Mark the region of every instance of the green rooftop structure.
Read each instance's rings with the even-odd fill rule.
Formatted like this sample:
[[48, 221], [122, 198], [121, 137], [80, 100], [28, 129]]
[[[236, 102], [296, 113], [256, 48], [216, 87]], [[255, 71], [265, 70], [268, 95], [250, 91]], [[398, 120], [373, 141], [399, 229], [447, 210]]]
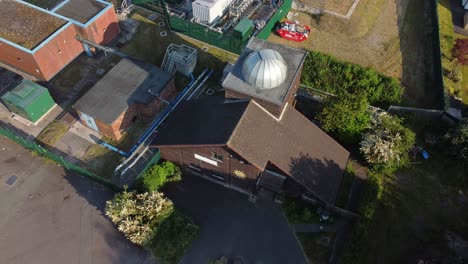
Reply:
[[43, 87], [38, 84], [28, 80], [23, 80], [20, 84], [11, 90], [4, 94], [1, 98], [10, 111], [33, 122], [37, 121], [52, 108], [55, 104], [47, 89]]
[[240, 21], [234, 28], [234, 35], [235, 35], [243, 40], [249, 39], [253, 30], [254, 24], [252, 20], [245, 18], [244, 18], [240, 20]]

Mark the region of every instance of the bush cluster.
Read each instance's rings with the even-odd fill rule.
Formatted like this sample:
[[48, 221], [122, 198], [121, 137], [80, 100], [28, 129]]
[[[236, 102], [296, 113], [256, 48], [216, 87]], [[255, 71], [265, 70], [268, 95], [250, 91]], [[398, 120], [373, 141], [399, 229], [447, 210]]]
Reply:
[[365, 96], [370, 104], [377, 106], [386, 107], [392, 104], [400, 103], [404, 90], [396, 79], [385, 76], [372, 69], [353, 64], [340, 61], [328, 55], [311, 51], [305, 60], [301, 79], [301, 83], [312, 88], [323, 90], [327, 92], [335, 94], [339, 96], [345, 93], [354, 94], [360, 94]]
[[181, 181], [181, 172], [180, 168], [173, 163], [168, 161], [166, 161], [161, 164], [157, 164], [152, 166], [147, 169], [139, 179], [137, 183], [138, 188], [142, 191], [157, 191], [168, 182]]

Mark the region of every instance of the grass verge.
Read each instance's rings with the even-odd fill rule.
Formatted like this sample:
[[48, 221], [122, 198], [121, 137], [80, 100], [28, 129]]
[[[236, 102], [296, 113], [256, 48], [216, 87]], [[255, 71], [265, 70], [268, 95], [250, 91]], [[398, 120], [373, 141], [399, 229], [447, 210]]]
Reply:
[[68, 131], [69, 127], [65, 124], [59, 121], [55, 120], [54, 120], [45, 127], [36, 138], [38, 141], [48, 146], [54, 146], [67, 131]]
[[316, 264], [323, 263], [323, 264], [327, 263], [331, 255], [332, 251], [333, 242], [335, 235], [334, 233], [298, 233], [297, 236], [310, 263]]

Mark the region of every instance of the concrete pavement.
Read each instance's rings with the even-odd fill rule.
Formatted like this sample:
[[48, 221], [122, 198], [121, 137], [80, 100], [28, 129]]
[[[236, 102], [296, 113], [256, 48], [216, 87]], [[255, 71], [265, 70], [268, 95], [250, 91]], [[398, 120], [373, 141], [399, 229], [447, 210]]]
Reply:
[[[82, 176], [70, 174], [51, 162], [33, 155], [28, 151], [0, 135], [0, 263], [5, 264], [28, 263], [41, 264], [74, 264], [141, 263], [146, 264], [155, 263], [150, 254], [142, 248], [133, 244], [125, 238], [103, 214], [105, 203], [114, 193]], [[18, 179], [11, 185], [4, 183], [14, 174]]]

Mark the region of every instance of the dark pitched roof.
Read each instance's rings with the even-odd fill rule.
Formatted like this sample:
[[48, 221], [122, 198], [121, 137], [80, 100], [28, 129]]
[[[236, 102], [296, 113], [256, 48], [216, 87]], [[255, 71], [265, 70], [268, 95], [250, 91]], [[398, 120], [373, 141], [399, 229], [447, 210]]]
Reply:
[[249, 102], [247, 101], [241, 101], [230, 103], [224, 103], [224, 99], [214, 98], [207, 98], [199, 100], [182, 102], [158, 130], [157, 135], [152, 144], [160, 146], [177, 145], [203, 145], [226, 144], [232, 134]]
[[254, 101], [234, 103], [223, 103], [219, 101], [189, 101], [173, 112], [167, 121], [167, 125], [161, 128], [152, 145], [160, 147], [170, 145], [210, 145], [219, 144], [226, 145], [251, 163], [262, 169], [266, 168], [269, 162], [273, 164], [287, 175], [293, 178], [320, 199], [325, 202], [333, 204], [335, 200], [350, 153], [291, 106], [287, 105], [279, 119], [277, 119]]
[[227, 145], [250, 162], [264, 169], [270, 161], [278, 168], [301, 184], [309, 191], [325, 202], [334, 203], [350, 153], [291, 106], [287, 105], [284, 110], [281, 117], [277, 119], [252, 100]]
[[74, 108], [92, 117], [111, 124], [131, 105], [136, 103], [147, 104], [156, 98], [155, 95], [165, 88], [172, 77], [172, 75], [152, 65], [139, 62], [127, 59], [123, 59], [115, 66], [100, 80], [83, 96], [75, 103]]

